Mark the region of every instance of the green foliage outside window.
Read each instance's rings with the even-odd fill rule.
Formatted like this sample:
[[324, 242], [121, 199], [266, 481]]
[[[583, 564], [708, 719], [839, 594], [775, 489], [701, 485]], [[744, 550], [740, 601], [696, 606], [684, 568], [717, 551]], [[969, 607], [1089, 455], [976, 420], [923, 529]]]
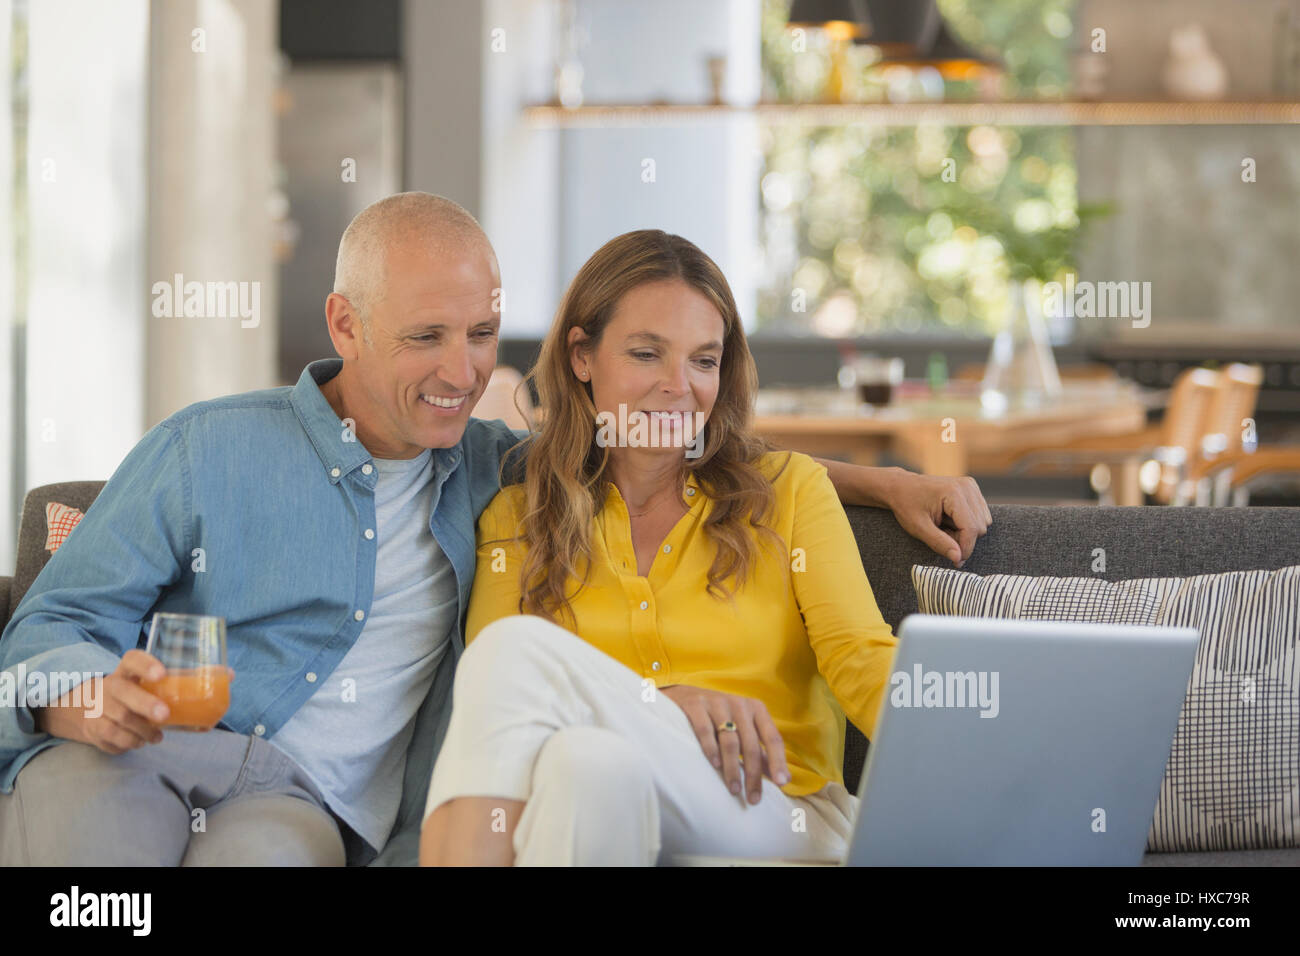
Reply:
[[[1105, 209], [1078, 207], [1073, 131], [1058, 127], [869, 126], [858, 122], [825, 127], [777, 117], [762, 128], [764, 164], [760, 190], [766, 284], [760, 288], [757, 327], [762, 332], [840, 336], [921, 331], [979, 336], [997, 331], [1006, 315], [1010, 282], [1028, 277], [1050, 280], [1072, 267], [1082, 220]], [[1000, 94], [1007, 99], [1061, 99], [1067, 96], [1072, 35], [1071, 0], [939, 0], [949, 28], [969, 47], [996, 55], [1007, 67]], [[806, 52], [795, 52], [786, 23], [789, 0], [763, 0], [763, 58], [765, 97], [782, 103], [818, 100], [830, 61], [823, 39], [810, 30]], [[885, 101], [886, 71], [869, 63], [870, 48], [855, 46], [850, 79], [856, 82], [855, 100]], [[971, 83], [947, 81], [944, 98], [965, 100], [976, 95]]]

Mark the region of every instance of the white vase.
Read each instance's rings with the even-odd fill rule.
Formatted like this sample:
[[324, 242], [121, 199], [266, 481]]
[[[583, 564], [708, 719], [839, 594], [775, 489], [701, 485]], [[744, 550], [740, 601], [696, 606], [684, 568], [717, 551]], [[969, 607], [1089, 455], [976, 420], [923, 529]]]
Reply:
[[1166, 92], [1176, 100], [1215, 100], [1224, 98], [1228, 88], [1227, 68], [1210, 47], [1207, 35], [1200, 23], [1192, 23], [1175, 29], [1170, 36], [1169, 56], [1163, 68], [1162, 78]]
[[990, 352], [981, 386], [981, 399], [984, 406], [992, 412], [1000, 412], [1012, 404], [1031, 404], [1060, 396], [1061, 384], [1042, 310], [1040, 287], [1036, 282], [1028, 281], [1012, 286], [1007, 316], [1002, 329], [996, 334]]

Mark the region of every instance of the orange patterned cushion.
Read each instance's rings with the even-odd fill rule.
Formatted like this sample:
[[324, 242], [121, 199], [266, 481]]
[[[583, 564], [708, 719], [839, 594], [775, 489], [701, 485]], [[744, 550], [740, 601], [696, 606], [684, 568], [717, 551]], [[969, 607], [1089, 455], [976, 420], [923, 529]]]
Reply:
[[84, 516], [83, 512], [73, 507], [55, 502], [49, 502], [46, 506], [47, 525], [48, 531], [45, 549], [53, 554], [64, 542], [73, 528], [79, 523]]

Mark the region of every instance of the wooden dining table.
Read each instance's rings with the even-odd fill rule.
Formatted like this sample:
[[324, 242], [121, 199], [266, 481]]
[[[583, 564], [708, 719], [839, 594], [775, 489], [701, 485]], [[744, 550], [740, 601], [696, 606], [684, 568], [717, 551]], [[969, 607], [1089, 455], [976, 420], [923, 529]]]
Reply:
[[[954, 381], [936, 392], [923, 382], [906, 382], [896, 388], [889, 405], [873, 406], [860, 402], [852, 390], [829, 388], [761, 389], [756, 409], [755, 430], [780, 447], [824, 457], [837, 457], [861, 464], [877, 464], [883, 452], [926, 475], [946, 475], [1008, 472], [1022, 452], [1081, 438], [1137, 432], [1146, 426], [1148, 409], [1159, 405], [1159, 397], [1125, 380], [1063, 382], [1059, 396], [981, 395], [978, 383]], [[1139, 459], [1120, 467], [1116, 480], [1117, 504], [1142, 504], [1142, 495], [1138, 482]]]

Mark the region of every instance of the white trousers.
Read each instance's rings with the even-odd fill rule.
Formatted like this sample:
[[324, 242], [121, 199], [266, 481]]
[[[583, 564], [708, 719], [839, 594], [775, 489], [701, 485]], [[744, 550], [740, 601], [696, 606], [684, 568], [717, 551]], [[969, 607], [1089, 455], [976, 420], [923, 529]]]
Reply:
[[[805, 797], [789, 797], [767, 777], [757, 806], [728, 790], [722, 776], [705, 755], [685, 713], [650, 682], [570, 632], [538, 616], [512, 616], [495, 621], [480, 632], [460, 660], [454, 684], [453, 712], [431, 781], [425, 817], [447, 800], [465, 796], [498, 797], [527, 803], [513, 837], [517, 865], [652, 865], [686, 855], [832, 860], [843, 855], [858, 800], [835, 782]], [[483, 826], [498, 830], [504, 814], [496, 813]]]

